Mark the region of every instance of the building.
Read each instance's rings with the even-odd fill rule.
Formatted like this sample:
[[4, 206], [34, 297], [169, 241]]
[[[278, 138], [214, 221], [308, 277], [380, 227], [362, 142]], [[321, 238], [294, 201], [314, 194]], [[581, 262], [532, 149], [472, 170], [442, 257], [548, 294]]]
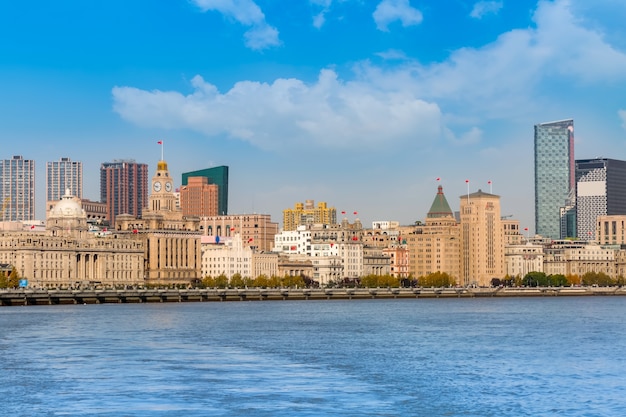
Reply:
[[59, 161], [47, 162], [46, 167], [46, 202], [52, 202], [59, 201], [69, 188], [70, 195], [83, 199], [83, 166], [81, 161], [72, 161], [67, 157], [62, 157]]
[[626, 215], [601, 215], [597, 217], [595, 234], [597, 243], [603, 245], [626, 246]]
[[524, 278], [529, 272], [543, 272], [543, 263], [544, 261], [543, 246], [538, 244], [528, 242], [524, 244], [519, 243], [507, 244], [505, 247], [505, 255], [506, 275], [510, 277], [515, 277]]
[[45, 231], [33, 231], [38, 230], [31, 225], [32, 231], [16, 231], [0, 232], [0, 263], [8, 263], [14, 266], [21, 277], [27, 279], [29, 287], [44, 288], [68, 288], [87, 285], [118, 286], [125, 285], [144, 285], [144, 250], [142, 242], [121, 235], [111, 234], [104, 236], [89, 232], [86, 215], [80, 204], [80, 200], [68, 193], [50, 211]]
[[10, 159], [0, 160], [0, 197], [2, 200], [2, 221], [17, 221], [34, 220], [35, 216], [35, 161], [25, 159], [20, 155], [14, 156]]
[[159, 285], [193, 284], [201, 281], [201, 243], [200, 220], [196, 217], [184, 217], [182, 211], [176, 207], [176, 197], [174, 191], [173, 181], [165, 161], [160, 160], [157, 165], [157, 169], [151, 180], [151, 193], [146, 206], [142, 211], [141, 217], [136, 217], [129, 214], [118, 214], [115, 223], [115, 230], [117, 234], [125, 234], [143, 243], [145, 264], [144, 266], [146, 283]]
[[278, 232], [278, 224], [271, 221], [271, 216], [268, 214], [245, 214], [241, 215], [211, 216], [200, 218], [200, 230], [204, 236], [212, 237], [218, 241], [233, 236], [238, 232], [241, 236], [244, 247], [250, 247], [258, 251], [271, 251], [274, 245], [274, 237]]
[[475, 285], [482, 286], [490, 286], [492, 278], [500, 278], [505, 276], [504, 252], [504, 230], [502, 224], [500, 209], [500, 197], [478, 190], [476, 193], [460, 196], [461, 238], [461, 284], [465, 286]]
[[306, 203], [296, 203], [293, 209], [287, 209], [283, 210], [283, 230], [287, 231], [294, 230], [301, 225], [319, 224], [328, 225], [332, 225], [337, 224], [337, 215], [335, 207], [328, 207], [326, 202], [319, 202], [316, 208], [313, 200], [306, 200]]
[[148, 164], [138, 163], [133, 160], [115, 160], [112, 162], [106, 162], [101, 164], [100, 173], [100, 201], [106, 204], [107, 208], [107, 218], [111, 224], [115, 224], [116, 217], [121, 214], [126, 214], [139, 218], [142, 214], [142, 210], [148, 206]]
[[553, 239], [565, 238], [566, 231], [561, 229], [561, 208], [566, 205], [571, 191], [575, 188], [574, 143], [574, 136], [573, 119], [558, 121], [534, 125], [534, 155], [535, 203], [535, 233]]
[[413, 231], [406, 236], [407, 246], [409, 254], [409, 272], [412, 277], [418, 278], [437, 272], [445, 272], [458, 283], [462, 283], [461, 276], [460, 251], [460, 227], [449, 205], [440, 185], [427, 216], [425, 224], [417, 225]]
[[184, 173], [182, 175], [182, 185], [183, 187], [188, 185], [189, 178], [194, 177], [204, 177], [208, 179], [208, 184], [214, 184], [218, 186], [218, 211], [217, 215], [228, 215], [228, 194], [229, 172], [228, 166], [220, 166], [211, 168]]
[[576, 221], [578, 238], [584, 240], [596, 240], [597, 220], [599, 216], [626, 215], [626, 161], [603, 158], [576, 160]]
[[205, 177], [188, 177], [187, 184], [180, 188], [180, 208], [185, 216], [207, 217], [208, 216], [218, 216], [219, 212], [219, 186], [215, 184], [209, 184], [209, 179]]
[[253, 252], [251, 248], [243, 245], [242, 239], [240, 234], [236, 233], [233, 237], [223, 244], [218, 243], [202, 244], [202, 277], [217, 277], [221, 275], [225, 276], [230, 280], [234, 274], [239, 274], [245, 278], [256, 278], [253, 274]]

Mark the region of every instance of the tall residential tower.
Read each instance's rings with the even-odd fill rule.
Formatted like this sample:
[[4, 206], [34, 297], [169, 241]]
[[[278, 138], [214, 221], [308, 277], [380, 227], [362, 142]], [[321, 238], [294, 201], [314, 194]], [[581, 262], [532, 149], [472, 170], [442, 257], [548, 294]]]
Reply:
[[567, 205], [568, 197], [575, 186], [574, 147], [574, 131], [572, 119], [538, 124], [534, 126], [535, 196], [535, 233], [547, 238], [556, 239], [565, 238], [567, 233], [561, 227], [561, 218], [562, 208]]
[[208, 179], [208, 184], [216, 184], [218, 187], [218, 215], [228, 215], [228, 193], [229, 171], [228, 166], [219, 166], [217, 167], [183, 173], [182, 176], [182, 186], [187, 186], [189, 177], [204, 177]]
[[83, 167], [82, 162], [74, 161], [67, 157], [62, 157], [59, 161], [47, 162], [46, 171], [46, 199], [48, 202], [61, 200], [66, 193], [66, 190], [69, 189], [69, 194], [80, 199], [83, 199]]
[[35, 216], [35, 160], [25, 160], [22, 156], [13, 156], [12, 159], [0, 160], [0, 193], [3, 221], [17, 221], [34, 220]]
[[115, 160], [111, 162], [102, 163], [100, 170], [100, 200], [107, 205], [107, 217], [111, 224], [115, 224], [115, 217], [120, 214], [129, 214], [136, 217], [140, 217], [143, 209], [148, 206], [148, 164], [138, 163], [133, 160]]

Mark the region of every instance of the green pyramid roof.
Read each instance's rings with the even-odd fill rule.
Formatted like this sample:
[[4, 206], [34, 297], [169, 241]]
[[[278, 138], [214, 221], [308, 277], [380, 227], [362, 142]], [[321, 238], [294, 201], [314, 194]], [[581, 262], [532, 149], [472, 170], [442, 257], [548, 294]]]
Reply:
[[453, 213], [451, 209], [443, 192], [441, 184], [439, 185], [437, 194], [426, 217], [428, 218], [433, 218], [452, 217]]

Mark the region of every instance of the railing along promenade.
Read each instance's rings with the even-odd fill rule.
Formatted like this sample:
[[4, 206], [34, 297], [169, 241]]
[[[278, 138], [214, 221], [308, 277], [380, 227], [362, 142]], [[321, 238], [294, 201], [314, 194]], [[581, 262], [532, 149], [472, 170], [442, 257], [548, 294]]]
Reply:
[[175, 302], [204, 302], [286, 300], [406, 299], [439, 298], [511, 297], [580, 296], [601, 296], [626, 295], [626, 287], [504, 287], [502, 288], [317, 288], [313, 289], [303, 288], [282, 288], [262, 289], [258, 288], [234, 289], [205, 288], [175, 289], [146, 289], [142, 288], [124, 289], [33, 289], [25, 288], [0, 290], [0, 306], [75, 304]]

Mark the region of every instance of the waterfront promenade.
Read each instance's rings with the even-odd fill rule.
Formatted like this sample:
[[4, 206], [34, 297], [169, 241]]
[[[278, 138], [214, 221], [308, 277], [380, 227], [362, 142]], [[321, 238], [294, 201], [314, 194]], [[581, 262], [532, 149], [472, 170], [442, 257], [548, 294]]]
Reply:
[[127, 303], [172, 302], [222, 302], [229, 301], [304, 300], [389, 299], [452, 298], [496, 297], [535, 297], [558, 296], [595, 296], [626, 295], [626, 287], [505, 287], [503, 288], [345, 288], [307, 289], [282, 288], [262, 289], [257, 288], [241, 289], [198, 288], [188, 289], [32, 289], [10, 289], [0, 290], [0, 306], [74, 304]]

